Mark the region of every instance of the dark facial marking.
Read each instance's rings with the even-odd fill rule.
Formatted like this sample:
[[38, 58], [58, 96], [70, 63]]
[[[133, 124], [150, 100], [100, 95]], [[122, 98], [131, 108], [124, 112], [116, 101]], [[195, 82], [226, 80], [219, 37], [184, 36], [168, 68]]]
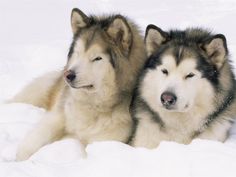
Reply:
[[160, 47], [158, 51], [155, 52], [157, 53], [153, 53], [146, 62], [144, 68], [153, 69], [155, 69], [157, 65], [158, 66], [162, 64], [162, 63], [161, 59], [163, 55], [168, 48], [168, 46], [166, 45], [164, 45]]
[[[206, 129], [216, 120], [217, 120], [218, 116], [228, 110], [226, 109], [231, 106], [233, 103], [235, 99], [235, 92], [236, 86], [234, 83], [231, 89], [227, 95], [225, 96], [224, 101], [223, 103], [219, 105], [219, 106], [216, 110], [216, 111], [208, 115], [205, 120], [206, 120], [201, 127], [202, 128], [198, 130], [193, 132], [192, 134], [192, 138], [195, 138], [201, 134]], [[229, 119], [228, 122], [230, 122]], [[235, 80], [234, 81], [235, 83]]]
[[94, 40], [96, 34], [96, 30], [94, 30], [90, 32], [91, 34], [90, 33], [85, 41], [85, 51], [87, 51], [91, 45]]
[[160, 127], [162, 131], [165, 131], [165, 124], [161, 118], [158, 113], [154, 112], [145, 101], [139, 96], [138, 90], [136, 87], [132, 100], [130, 107], [130, 113], [132, 118], [133, 124], [131, 136], [129, 138], [127, 142], [128, 144], [132, 144], [132, 141], [135, 136], [138, 124], [139, 124], [139, 119], [136, 117], [135, 116], [137, 110], [136, 109], [136, 108], [140, 108], [146, 111], [150, 114], [152, 120], [157, 123]]
[[113, 68], [115, 68], [117, 64], [116, 63], [116, 58], [117, 58], [115, 54], [110, 47], [109, 49], [108, 47], [107, 52], [109, 54], [110, 62]]
[[70, 46], [69, 51], [67, 57], [68, 61], [70, 59], [74, 51], [75, 41], [73, 40]]
[[202, 57], [204, 56], [199, 56], [198, 59], [197, 68], [202, 74], [202, 78], [205, 78], [211, 82], [214, 87], [214, 88], [218, 88], [219, 82], [219, 72], [216, 67], [216, 66], [213, 65], [208, 62], [207, 62], [206, 58]]
[[183, 45], [179, 45], [175, 47], [173, 53], [174, 56], [176, 61], [176, 64], [179, 65], [179, 63], [183, 60], [184, 52], [184, 46]]

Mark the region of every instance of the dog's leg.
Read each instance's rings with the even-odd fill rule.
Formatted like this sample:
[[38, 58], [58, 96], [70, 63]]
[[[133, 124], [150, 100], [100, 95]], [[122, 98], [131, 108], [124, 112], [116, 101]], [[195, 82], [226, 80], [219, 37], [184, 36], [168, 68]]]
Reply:
[[156, 148], [159, 144], [161, 141], [163, 134], [160, 130], [160, 125], [152, 121], [147, 117], [144, 118], [146, 119], [141, 119], [137, 127], [135, 134], [131, 143], [132, 146], [137, 147], [145, 147], [151, 149]]
[[29, 157], [43, 146], [52, 142], [62, 137], [64, 133], [64, 125], [65, 125], [64, 121], [64, 117], [62, 112], [51, 112], [46, 116], [45, 116], [33, 130], [24, 138], [23, 142], [19, 145], [16, 156], [16, 160], [19, 161], [25, 160], [29, 158]]
[[229, 130], [232, 125], [230, 122], [226, 121], [217, 121], [215, 122], [196, 138], [205, 139], [219, 141], [223, 142], [227, 139]]

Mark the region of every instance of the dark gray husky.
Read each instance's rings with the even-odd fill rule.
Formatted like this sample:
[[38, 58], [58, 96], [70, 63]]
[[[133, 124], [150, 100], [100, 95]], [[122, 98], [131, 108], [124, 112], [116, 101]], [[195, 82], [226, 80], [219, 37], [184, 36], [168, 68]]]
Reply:
[[153, 25], [149, 25], [146, 30], [146, 34], [145, 41], [149, 59], [140, 77], [137, 88], [131, 108], [132, 116], [136, 124], [131, 142], [134, 146], [141, 146], [151, 148], [157, 147], [162, 140], [173, 141], [186, 144], [191, 142], [192, 139], [199, 138], [223, 141], [227, 138], [228, 132], [236, 116], [235, 79], [231, 68], [225, 36], [221, 34], [213, 34], [206, 30], [198, 28], [190, 28], [183, 31], [176, 30], [165, 32]]

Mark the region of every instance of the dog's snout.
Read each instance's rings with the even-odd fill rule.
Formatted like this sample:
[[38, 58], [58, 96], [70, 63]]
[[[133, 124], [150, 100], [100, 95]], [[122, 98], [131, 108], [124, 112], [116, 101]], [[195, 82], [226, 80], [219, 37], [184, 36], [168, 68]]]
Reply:
[[73, 70], [69, 70], [65, 72], [64, 75], [64, 76], [68, 82], [72, 82], [76, 77], [76, 75], [74, 71]]
[[168, 108], [176, 103], [177, 99], [176, 95], [174, 93], [170, 92], [166, 92], [162, 93], [161, 97], [161, 101], [163, 105], [167, 108]]

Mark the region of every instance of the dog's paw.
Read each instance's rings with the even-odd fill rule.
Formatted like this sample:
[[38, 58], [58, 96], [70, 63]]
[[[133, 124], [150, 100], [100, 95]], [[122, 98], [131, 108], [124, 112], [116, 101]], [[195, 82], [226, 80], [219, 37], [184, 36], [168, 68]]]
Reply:
[[19, 152], [21, 151], [17, 152], [16, 157], [16, 161], [23, 161], [27, 160], [30, 156], [29, 153], [25, 152]]
[[16, 161], [24, 161], [30, 158], [30, 157], [35, 151], [33, 147], [24, 145], [21, 144], [18, 148], [16, 155]]

